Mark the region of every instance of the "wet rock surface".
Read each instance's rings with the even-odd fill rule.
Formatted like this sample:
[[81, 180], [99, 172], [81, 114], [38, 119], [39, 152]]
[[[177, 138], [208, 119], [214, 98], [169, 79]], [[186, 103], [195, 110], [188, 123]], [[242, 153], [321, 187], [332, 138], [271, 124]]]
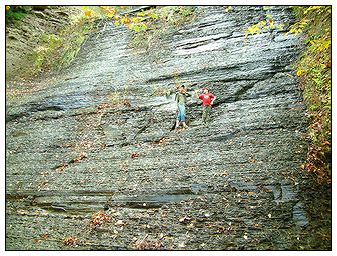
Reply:
[[[223, 7], [198, 7], [199, 16], [194, 22], [170, 31], [161, 40], [162, 49], [144, 51], [127, 47], [133, 33], [121, 28], [114, 28], [110, 23], [89, 38], [72, 66], [60, 75], [35, 83], [38, 89], [7, 102], [6, 131], [6, 249], [62, 249], [106, 249], [110, 250], [155, 249], [192, 250], [196, 249], [219, 250], [326, 250], [331, 249], [331, 189], [314, 185], [312, 177], [299, 169], [305, 157], [307, 145], [303, 137], [306, 125], [305, 110], [291, 66], [301, 48], [299, 37], [275, 31], [245, 38], [244, 29], [268, 12], [259, 7], [236, 7], [232, 13], [226, 13]], [[187, 108], [189, 128], [185, 130], [171, 131], [175, 116], [174, 99], [155, 95], [157, 88], [173, 89], [177, 80], [194, 90], [206, 86], [218, 97], [212, 112], [212, 119], [207, 127], [200, 123], [202, 108], [195, 99], [190, 99]], [[111, 220], [93, 230], [89, 224], [91, 216], [101, 210], [111, 216]], [[283, 6], [268, 9], [276, 21], [290, 22], [290, 11]], [[77, 238], [72, 247], [63, 242], [68, 236]], [[122, 95], [126, 99], [113, 105]]]

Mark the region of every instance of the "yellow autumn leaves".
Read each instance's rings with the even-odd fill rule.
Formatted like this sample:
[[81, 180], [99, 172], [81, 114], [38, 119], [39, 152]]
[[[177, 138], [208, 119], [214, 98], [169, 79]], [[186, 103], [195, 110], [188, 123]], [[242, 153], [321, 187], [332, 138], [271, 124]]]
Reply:
[[134, 31], [138, 32], [138, 31], [147, 29], [148, 25], [146, 24], [145, 20], [154, 19], [158, 18], [158, 15], [152, 12], [145, 13], [144, 11], [137, 12], [135, 17], [129, 17], [128, 14], [120, 14], [120, 11], [125, 9], [125, 6], [106, 6], [92, 7], [82, 6], [83, 11], [85, 16], [89, 18], [98, 16], [100, 18], [105, 18], [107, 17], [114, 20], [114, 25], [116, 26], [123, 25]]
[[[298, 67], [296, 74], [298, 77], [301, 76], [307, 72], [304, 70], [310, 70], [310, 72], [322, 73], [327, 68], [329, 68], [329, 63], [325, 61], [325, 62], [316, 57], [316, 60], [315, 65], [310, 58], [306, 61], [301, 61], [301, 67]], [[329, 51], [329, 50], [331, 46], [331, 38], [328, 36], [324, 36], [319, 38], [315, 39], [308, 40], [308, 51], [312, 53], [311, 54], [319, 56], [325, 52]], [[308, 66], [312, 67], [311, 70]], [[313, 66], [314, 66], [316, 67], [314, 69]], [[316, 63], [317, 61], [320, 63]], [[313, 81], [315, 81], [314, 78]]]
[[[108, 17], [111, 18], [115, 15], [117, 11], [116, 8], [109, 6], [100, 6], [101, 10], [103, 10], [104, 14]], [[84, 15], [88, 17], [92, 17], [95, 13], [94, 9], [90, 9], [89, 7], [85, 6], [82, 7], [82, 8], [84, 12]]]
[[116, 13], [117, 12], [115, 8], [110, 6], [101, 6], [101, 7], [105, 12], [107, 16], [111, 18], [112, 17], [113, 17]]
[[84, 15], [88, 17], [91, 17], [93, 12], [92, 10], [88, 10], [84, 12]]
[[263, 20], [259, 22], [256, 24], [254, 24], [246, 29], [245, 34], [245, 38], [247, 38], [249, 34], [253, 35], [255, 34], [259, 34], [265, 29], [277, 29], [282, 30], [284, 26], [284, 24], [280, 24], [276, 25], [275, 26], [273, 16], [270, 14], [266, 14], [265, 16], [265, 20]]
[[302, 74], [306, 71], [302, 69], [298, 69], [296, 73], [296, 74], [298, 77], [302, 75]]

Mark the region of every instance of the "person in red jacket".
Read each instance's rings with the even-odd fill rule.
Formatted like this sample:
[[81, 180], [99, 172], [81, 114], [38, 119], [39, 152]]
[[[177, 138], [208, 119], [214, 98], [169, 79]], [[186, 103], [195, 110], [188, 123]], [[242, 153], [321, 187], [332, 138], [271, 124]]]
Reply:
[[203, 91], [203, 92], [199, 97], [203, 102], [203, 108], [202, 121], [205, 125], [207, 123], [210, 115], [211, 109], [213, 103], [216, 98], [213, 94], [209, 92], [208, 88], [204, 88]]

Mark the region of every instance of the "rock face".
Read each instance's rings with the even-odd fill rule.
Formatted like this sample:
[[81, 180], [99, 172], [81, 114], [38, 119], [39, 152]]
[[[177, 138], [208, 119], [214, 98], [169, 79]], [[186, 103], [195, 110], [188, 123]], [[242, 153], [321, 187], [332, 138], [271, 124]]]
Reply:
[[[7, 103], [6, 130], [6, 249], [69, 249], [71, 242], [63, 240], [71, 236], [76, 249], [155, 249], [192, 250], [196, 249], [219, 250], [290, 250], [331, 249], [331, 211], [330, 190], [312, 185], [312, 178], [299, 169], [307, 151], [303, 136], [306, 125], [305, 111], [291, 64], [296, 58], [301, 47], [300, 40], [297, 36], [274, 30], [245, 38], [244, 30], [269, 12], [277, 23], [291, 22], [290, 10], [284, 7], [272, 7], [268, 10], [258, 7], [236, 7], [229, 14], [220, 6], [196, 7], [197, 19], [191, 23], [168, 31], [154, 49], [142, 50], [128, 48], [132, 32], [107, 24], [87, 40], [73, 65], [58, 76], [36, 82], [34, 89]], [[176, 113], [174, 100], [160, 95], [160, 90], [174, 88], [176, 81], [194, 89], [208, 87], [217, 97], [208, 127], [200, 123], [202, 108], [196, 99], [191, 98], [187, 106], [189, 129], [171, 132]], [[92, 213], [103, 210], [111, 217], [110, 221], [94, 227], [89, 223]]]
[[33, 52], [37, 45], [41, 44], [43, 36], [50, 34], [56, 34], [67, 25], [71, 22], [71, 15], [81, 12], [79, 8], [74, 6], [54, 6], [50, 7], [44, 6], [35, 6], [32, 10], [30, 14], [25, 17], [19, 24], [14, 24], [6, 25], [6, 77], [14, 78], [18, 75], [22, 75], [20, 71], [27, 66], [32, 66], [33, 63], [27, 59], [28, 54]]

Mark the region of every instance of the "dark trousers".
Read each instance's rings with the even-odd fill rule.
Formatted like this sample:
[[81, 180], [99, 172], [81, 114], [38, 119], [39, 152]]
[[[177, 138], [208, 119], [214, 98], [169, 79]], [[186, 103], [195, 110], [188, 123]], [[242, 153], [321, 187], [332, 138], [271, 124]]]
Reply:
[[205, 105], [203, 109], [202, 120], [203, 123], [205, 123], [209, 121], [209, 119], [211, 111], [211, 105]]

